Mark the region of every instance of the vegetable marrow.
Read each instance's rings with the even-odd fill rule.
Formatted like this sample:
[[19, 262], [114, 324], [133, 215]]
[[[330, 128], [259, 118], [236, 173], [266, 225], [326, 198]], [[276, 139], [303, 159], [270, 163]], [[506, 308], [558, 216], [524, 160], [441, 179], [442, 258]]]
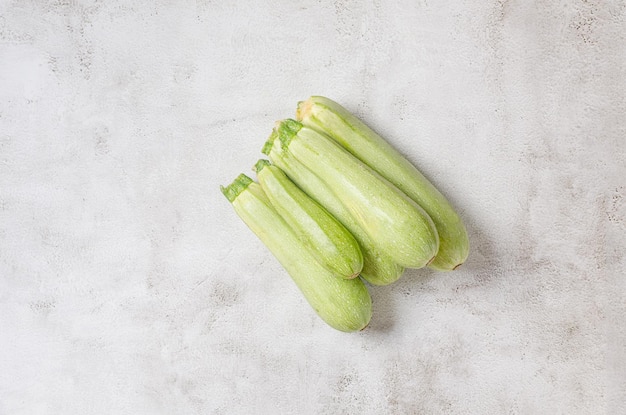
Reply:
[[365, 285], [359, 278], [349, 280], [340, 278], [321, 265], [299, 239], [291, 228], [273, 207], [260, 185], [242, 173], [229, 185], [220, 189], [230, 202], [238, 215], [269, 249], [287, 271], [317, 314], [330, 326], [340, 331], [349, 332], [361, 330], [369, 323], [372, 313], [371, 298]]
[[439, 236], [439, 251], [434, 261], [430, 264], [432, 268], [443, 271], [455, 269], [467, 259], [469, 251], [469, 241], [466, 229], [461, 219], [447, 200], [413, 165], [381, 137], [339, 104], [325, 97], [313, 96], [307, 100], [299, 103], [296, 116], [304, 125], [317, 129], [329, 136], [355, 156], [397, 187], [423, 208], [433, 220]]
[[421, 207], [363, 163], [331, 139], [315, 130], [304, 126], [295, 120], [287, 119], [278, 123], [277, 130], [280, 147], [309, 169], [331, 188], [333, 192], [371, 239], [379, 250], [401, 266], [412, 268], [421, 268], [433, 260], [438, 250], [439, 244], [438, 235], [432, 220]]
[[320, 263], [336, 274], [344, 278], [349, 279], [357, 277], [363, 268], [363, 257], [358, 243], [349, 231], [323, 207], [294, 184], [281, 169], [262, 159], [258, 161], [255, 167], [258, 181], [265, 193], [276, 210], [289, 225], [303, 243]]

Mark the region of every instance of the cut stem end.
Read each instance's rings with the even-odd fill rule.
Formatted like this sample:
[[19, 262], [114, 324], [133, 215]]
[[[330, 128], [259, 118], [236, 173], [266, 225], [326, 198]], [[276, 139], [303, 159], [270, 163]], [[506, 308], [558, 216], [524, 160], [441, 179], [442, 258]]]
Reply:
[[310, 98], [305, 101], [302, 101], [298, 102], [296, 112], [296, 118], [299, 122], [300, 121], [304, 120], [309, 114], [312, 108], [313, 104], [312, 100]]
[[230, 184], [225, 187], [220, 185], [220, 188], [225, 197], [232, 203], [237, 197], [242, 192], [254, 181], [251, 178], [242, 173]]

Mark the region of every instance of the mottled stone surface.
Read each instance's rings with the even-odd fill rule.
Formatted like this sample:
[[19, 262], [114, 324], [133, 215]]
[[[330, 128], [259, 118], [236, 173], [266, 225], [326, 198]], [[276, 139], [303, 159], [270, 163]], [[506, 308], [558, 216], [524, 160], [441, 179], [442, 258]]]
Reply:
[[[248, 2], [188, 1], [7, 0], [0, 2], [0, 414], [626, 414], [626, 298], [624, 240], [626, 228], [626, 6], [624, 1], [567, 0], [563, 1], [271, 1]], [[355, 335], [335, 332], [317, 318], [274, 258], [237, 217], [218, 189], [242, 171], [249, 173], [275, 120], [294, 115], [296, 102], [314, 94], [330, 96], [355, 112], [416, 164], [455, 205], [467, 223], [473, 248], [468, 262], [452, 274], [412, 269], [394, 286], [371, 288], [375, 314], [368, 329]]]

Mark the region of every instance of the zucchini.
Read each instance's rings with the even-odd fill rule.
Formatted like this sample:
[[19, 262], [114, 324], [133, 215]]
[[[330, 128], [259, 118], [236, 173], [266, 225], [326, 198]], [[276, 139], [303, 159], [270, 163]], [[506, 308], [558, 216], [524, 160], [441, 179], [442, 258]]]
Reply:
[[307, 100], [299, 103], [296, 116], [304, 125], [317, 129], [329, 136], [355, 156], [393, 184], [423, 208], [432, 219], [438, 232], [440, 244], [438, 254], [429, 267], [442, 271], [453, 270], [467, 260], [469, 252], [469, 241], [466, 229], [460, 217], [444, 196], [423, 176], [421, 172], [381, 137], [339, 104], [325, 97], [313, 96]]
[[403, 273], [404, 268], [394, 262], [389, 256], [382, 253], [367, 234], [337, 198], [329, 187], [310, 170], [304, 166], [286, 152], [280, 150], [280, 140], [275, 140], [278, 134], [275, 128], [263, 151], [264, 154], [268, 155], [273, 164], [281, 168], [298, 187], [323, 206], [352, 233], [359, 244], [363, 257], [363, 266], [360, 276], [372, 285], [388, 285], [398, 280]]
[[438, 250], [439, 242], [438, 236], [432, 220], [420, 206], [327, 136], [292, 119], [280, 121], [277, 127], [281, 150], [287, 152], [309, 169], [331, 188], [333, 192], [368, 235], [380, 251], [387, 255], [401, 266], [411, 268], [421, 268], [433, 260]]
[[321, 265], [299, 239], [291, 228], [273, 207], [260, 185], [242, 173], [230, 185], [221, 187], [222, 192], [230, 202], [238, 215], [266, 246], [284, 267], [312, 307], [327, 324], [340, 331], [349, 332], [361, 330], [369, 323], [372, 313], [371, 297], [364, 283], [359, 278], [348, 280], [340, 278]]
[[363, 268], [363, 257], [359, 246], [353, 235], [336, 219], [325, 209], [294, 184], [279, 167], [272, 165], [266, 160], [260, 159], [255, 166], [258, 181], [274, 207], [319, 262], [335, 274], [347, 279], [356, 278]]

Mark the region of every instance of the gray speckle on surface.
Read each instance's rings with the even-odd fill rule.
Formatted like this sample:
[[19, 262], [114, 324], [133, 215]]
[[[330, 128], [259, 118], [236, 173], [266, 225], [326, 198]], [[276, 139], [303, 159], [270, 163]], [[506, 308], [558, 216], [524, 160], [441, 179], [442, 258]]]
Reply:
[[[69, 1], [4, 1], [0, 8], [0, 414], [106, 414], [110, 413], [191, 414], [437, 414], [575, 414], [626, 413], [626, 292], [624, 255], [626, 151], [626, 3], [622, 1], [488, 1], [312, 2], [118, 1], [73, 0]], [[422, 170], [458, 208], [470, 233], [472, 252], [466, 264], [452, 274], [412, 269], [394, 286], [371, 288], [375, 314], [367, 330], [349, 335], [333, 331], [317, 318], [274, 258], [242, 223], [218, 189], [241, 172], [250, 173], [275, 120], [294, 116], [296, 102], [314, 94], [330, 96], [363, 118]]]

